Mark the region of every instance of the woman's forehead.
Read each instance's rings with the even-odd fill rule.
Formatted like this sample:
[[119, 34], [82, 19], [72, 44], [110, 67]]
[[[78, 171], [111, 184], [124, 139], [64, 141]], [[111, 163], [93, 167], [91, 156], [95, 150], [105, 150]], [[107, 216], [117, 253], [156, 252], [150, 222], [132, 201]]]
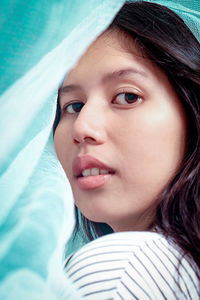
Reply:
[[112, 31], [110, 32], [105, 32], [94, 41], [86, 51], [77, 63], [75, 67], [69, 72], [64, 82], [64, 85], [69, 84], [73, 84], [77, 82], [91, 77], [91, 80], [94, 80], [94, 76], [98, 80], [105, 81], [111, 77], [115, 79], [122, 75], [126, 75], [135, 73], [137, 75], [142, 75], [146, 77], [152, 73], [156, 72], [157, 75], [158, 71], [158, 67], [153, 64], [150, 60], [144, 57], [139, 48], [134, 41], [134, 40], [128, 37], [131, 43], [132, 41], [132, 46], [128, 49], [127, 45], [127, 41], [121, 32], [117, 37], [116, 32]]

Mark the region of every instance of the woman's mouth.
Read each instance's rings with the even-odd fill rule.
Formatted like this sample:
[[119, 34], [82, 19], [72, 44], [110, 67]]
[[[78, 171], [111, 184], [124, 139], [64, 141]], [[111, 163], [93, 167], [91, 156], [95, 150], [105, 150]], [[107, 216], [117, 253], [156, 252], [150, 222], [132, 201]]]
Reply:
[[79, 189], [84, 190], [89, 190], [98, 188], [104, 185], [109, 179], [112, 175], [113, 174], [107, 174], [101, 175], [102, 174], [98, 175], [92, 175], [85, 177], [78, 177], [77, 180], [78, 185]]
[[77, 178], [77, 182], [79, 189], [84, 190], [90, 190], [98, 188], [103, 186], [110, 178], [115, 172], [99, 160], [89, 155], [83, 155], [85, 156], [75, 158], [75, 159], [72, 166], [74, 176]]
[[91, 169], [86, 169], [82, 171], [82, 173], [80, 177], [96, 176], [101, 175], [107, 174], [111, 173], [111, 171], [97, 168], [89, 168]]

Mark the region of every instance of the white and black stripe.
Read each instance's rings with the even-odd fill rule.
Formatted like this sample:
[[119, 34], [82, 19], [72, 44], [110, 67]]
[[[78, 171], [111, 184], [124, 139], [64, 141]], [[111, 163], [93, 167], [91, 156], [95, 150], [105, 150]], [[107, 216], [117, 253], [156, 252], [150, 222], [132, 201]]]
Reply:
[[122, 233], [117, 233], [105, 236], [87, 244], [73, 256], [66, 265], [66, 269], [68, 275], [86, 299], [97, 300], [104, 299], [127, 300], [131, 299], [148, 300], [195, 300], [200, 299], [200, 271], [194, 263], [190, 262], [188, 258], [182, 256], [179, 248], [170, 241], [164, 238], [161, 234], [149, 232], [126, 232]]

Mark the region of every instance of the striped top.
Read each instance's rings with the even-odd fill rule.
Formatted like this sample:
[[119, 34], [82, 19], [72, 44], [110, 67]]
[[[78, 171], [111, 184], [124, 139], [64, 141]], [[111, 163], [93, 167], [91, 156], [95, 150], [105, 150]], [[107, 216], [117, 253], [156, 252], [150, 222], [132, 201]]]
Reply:
[[85, 299], [97, 300], [112, 300], [110, 299], [121, 300], [137, 299], [144, 300], [161, 300], [182, 299], [195, 300], [200, 299], [200, 271], [196, 265], [184, 257], [181, 257], [179, 249], [171, 242], [158, 233], [146, 232], [124, 232], [107, 235], [89, 243], [79, 250], [68, 262], [66, 266], [66, 271], [73, 282], [78, 288]]

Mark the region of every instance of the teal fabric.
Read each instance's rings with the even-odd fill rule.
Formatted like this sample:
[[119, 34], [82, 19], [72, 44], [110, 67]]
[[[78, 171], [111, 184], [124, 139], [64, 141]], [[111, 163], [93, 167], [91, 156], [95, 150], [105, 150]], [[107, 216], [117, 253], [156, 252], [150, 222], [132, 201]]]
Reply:
[[150, 1], [152, 0], [147, 0], [148, 2], [152, 2], [167, 6], [169, 8], [179, 15], [184, 21], [187, 26], [188, 26], [199, 41], [200, 41], [200, 1], [198, 0], [178, 0], [170, 1], [162, 0], [158, 0]]
[[[31, 0], [2, 0], [0, 4], [0, 26], [1, 38], [0, 55], [1, 59], [0, 68], [0, 172], [0, 199], [1, 203], [0, 220], [0, 299], [8, 300], [13, 299], [49, 299], [80, 299], [78, 293], [71, 284], [63, 270], [64, 247], [69, 240], [74, 226], [73, 200], [70, 187], [65, 175], [56, 157], [53, 143], [52, 128], [56, 107], [57, 90], [67, 72], [75, 63], [87, 47], [108, 25], [124, 1], [120, 0], [86, 0], [82, 1], [74, 0], [43, 0], [39, 1]], [[149, 1], [166, 5], [180, 15], [198, 38], [200, 37], [200, 5], [198, 0], [194, 1], [187, 0], [161, 1]]]
[[1, 59], [0, 70], [1, 83], [0, 88], [1, 97], [0, 102], [0, 197], [1, 201], [0, 222], [0, 299], [79, 299], [78, 295], [64, 273], [63, 266], [64, 247], [71, 234], [74, 224], [74, 214], [73, 201], [70, 187], [65, 175], [56, 157], [53, 145], [52, 128], [56, 107], [57, 90], [67, 72], [74, 64], [89, 44], [107, 27], [114, 15], [124, 1], [98, 0], [79, 1], [75, 0], [50, 0], [46, 1], [24, 0], [6, 1], [1, 1], [0, 14], [1, 45], [0, 54]]

